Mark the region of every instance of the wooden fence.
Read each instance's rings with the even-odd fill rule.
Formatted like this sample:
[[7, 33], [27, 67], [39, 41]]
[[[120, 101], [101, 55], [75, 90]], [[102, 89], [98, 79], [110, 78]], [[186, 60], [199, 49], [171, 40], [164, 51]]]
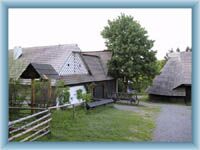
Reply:
[[72, 104], [64, 104], [64, 105], [49, 107], [48, 109], [44, 108], [39, 108], [13, 107], [9, 107], [9, 109], [17, 109], [26, 110], [26, 109], [30, 110], [34, 110], [35, 113], [31, 115], [29, 115], [13, 121], [11, 121], [8, 123], [9, 129], [9, 137], [8, 141], [18, 141], [23, 142], [28, 141], [32, 141], [36, 140], [41, 137], [50, 133], [50, 121], [52, 120], [51, 115], [51, 110], [55, 109], [60, 108], [70, 107], [74, 109], [76, 105]]
[[[34, 114], [21, 118], [17, 120], [12, 121], [8, 123], [9, 129], [9, 137], [8, 141], [18, 141], [22, 142], [29, 141], [33, 141], [49, 133], [50, 131], [50, 122], [52, 118], [51, 117], [51, 113], [49, 109], [45, 109]], [[36, 108], [31, 108], [34, 109], [38, 109]]]

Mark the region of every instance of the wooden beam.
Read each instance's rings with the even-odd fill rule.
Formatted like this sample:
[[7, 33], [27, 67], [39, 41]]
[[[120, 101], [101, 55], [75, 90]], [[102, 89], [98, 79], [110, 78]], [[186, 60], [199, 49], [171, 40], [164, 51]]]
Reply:
[[[31, 79], [31, 108], [34, 108], [35, 106], [35, 79]], [[35, 110], [31, 109], [33, 110], [31, 110], [32, 114], [35, 113]]]
[[51, 85], [51, 79], [49, 77], [48, 84], [48, 99], [47, 106], [48, 108], [51, 101], [52, 88]]
[[34, 138], [35, 139], [29, 140], [31, 141], [29, 142], [34, 141], [39, 138], [49, 133], [51, 131], [49, 130], [45, 132], [46, 133], [41, 134]]
[[41, 111], [32, 115], [27, 116], [14, 121], [9, 122], [8, 125], [9, 126], [11, 126], [12, 125], [23, 121], [34, 117], [48, 112], [50, 110], [43, 110], [45, 111]]
[[32, 134], [29, 136], [20, 141], [20, 142], [24, 142], [37, 135], [41, 133], [39, 132], [46, 131], [47, 128], [48, 130], [50, 126], [49, 125], [39, 130], [33, 134]]
[[71, 104], [63, 104], [65, 105], [56, 106], [48, 107], [49, 110], [59, 108], [65, 107], [72, 106]]
[[8, 141], [11, 141], [31, 131], [32, 131], [37, 128], [43, 126], [43, 125], [48, 123], [48, 122], [52, 120], [51, 118], [41, 123], [36, 125], [37, 126], [33, 126], [33, 127], [26, 130], [13, 136], [8, 139]]
[[11, 134], [26, 128], [34, 124], [39, 122], [40, 121], [45, 119], [51, 116], [51, 115], [49, 112], [48, 114], [38, 119], [24, 125], [19, 127], [19, 128], [13, 130], [8, 133]]

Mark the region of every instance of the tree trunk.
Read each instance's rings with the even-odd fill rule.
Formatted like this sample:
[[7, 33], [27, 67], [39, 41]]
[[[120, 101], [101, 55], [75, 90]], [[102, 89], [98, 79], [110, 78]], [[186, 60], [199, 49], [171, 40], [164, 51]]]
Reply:
[[[118, 93], [118, 77], [116, 80], [116, 93]], [[112, 96], [112, 93], [111, 94]]]
[[125, 76], [124, 79], [124, 85], [125, 87], [123, 91], [126, 93], [127, 93], [128, 85], [128, 80]]
[[138, 82], [138, 78], [136, 78], [135, 82], [136, 80], [136, 87], [133, 87], [139, 92]]

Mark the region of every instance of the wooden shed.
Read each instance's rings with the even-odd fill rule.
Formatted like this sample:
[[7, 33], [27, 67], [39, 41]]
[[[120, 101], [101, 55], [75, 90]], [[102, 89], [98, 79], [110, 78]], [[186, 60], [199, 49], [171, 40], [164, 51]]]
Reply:
[[52, 98], [51, 97], [52, 90], [51, 87], [51, 79], [57, 79], [58, 77], [58, 75], [54, 68], [50, 65], [48, 64], [44, 64], [30, 63], [25, 69], [20, 76], [20, 78], [25, 79], [31, 79], [31, 107], [34, 107], [35, 105], [35, 79], [37, 79], [46, 80], [48, 83], [48, 99]]
[[162, 99], [180, 100], [184, 100], [187, 104], [187, 102], [191, 101], [191, 97], [192, 79], [192, 52], [188, 51], [190, 52], [185, 52], [173, 53], [169, 55], [169, 58], [167, 62], [163, 68], [160, 74], [161, 75], [158, 75], [154, 78], [152, 86], [147, 89], [147, 90], [149, 94], [152, 99], [157, 99], [164, 100]]

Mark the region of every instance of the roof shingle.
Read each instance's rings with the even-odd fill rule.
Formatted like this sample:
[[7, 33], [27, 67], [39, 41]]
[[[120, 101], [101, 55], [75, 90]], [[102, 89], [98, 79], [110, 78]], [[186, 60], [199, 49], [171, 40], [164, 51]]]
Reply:
[[147, 89], [149, 90], [147, 90], [149, 94], [161, 95], [170, 96], [185, 96], [185, 91], [182, 91], [176, 87], [180, 87], [182, 85], [191, 85], [192, 83], [192, 78], [191, 80], [192, 74], [192, 53], [190, 52], [180, 52], [180, 54], [172, 57], [170, 58], [169, 59], [163, 68], [161, 74], [156, 76], [153, 81], [153, 82], [152, 86]]

